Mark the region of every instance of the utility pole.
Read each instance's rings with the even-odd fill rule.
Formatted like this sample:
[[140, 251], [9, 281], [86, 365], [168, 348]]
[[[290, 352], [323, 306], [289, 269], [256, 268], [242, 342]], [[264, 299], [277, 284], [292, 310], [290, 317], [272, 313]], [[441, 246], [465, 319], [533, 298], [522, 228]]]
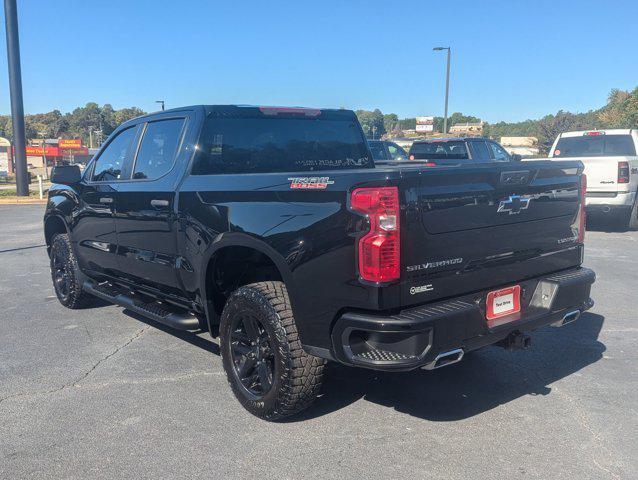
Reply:
[[4, 0], [4, 6], [6, 30], [8, 64], [13, 132], [13, 138], [17, 196], [29, 196], [29, 187], [27, 171], [25, 130], [21, 73], [19, 43], [18, 22], [16, 0]]
[[164, 111], [165, 109], [165, 101], [163, 100], [159, 100], [154, 102], [157, 103], [161, 105], [161, 111]]
[[444, 122], [443, 133], [447, 133], [448, 113], [449, 86], [450, 74], [451, 52], [451, 47], [436, 47], [432, 50], [437, 51], [447, 50], [447, 62], [446, 85], [445, 99]]

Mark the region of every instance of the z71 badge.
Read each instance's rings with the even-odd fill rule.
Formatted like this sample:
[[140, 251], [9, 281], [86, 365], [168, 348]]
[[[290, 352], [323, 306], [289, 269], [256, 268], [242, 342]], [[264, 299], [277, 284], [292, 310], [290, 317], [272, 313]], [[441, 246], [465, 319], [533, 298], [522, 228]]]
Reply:
[[291, 182], [290, 187], [292, 189], [326, 189], [328, 185], [334, 184], [334, 181], [330, 180], [330, 177], [292, 177], [287, 179]]

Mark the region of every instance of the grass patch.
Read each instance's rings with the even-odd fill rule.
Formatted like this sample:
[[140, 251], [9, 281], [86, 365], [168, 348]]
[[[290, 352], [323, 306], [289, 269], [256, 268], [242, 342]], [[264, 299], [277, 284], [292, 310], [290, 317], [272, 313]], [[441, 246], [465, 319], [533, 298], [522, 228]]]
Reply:
[[[0, 198], [6, 198], [17, 197], [17, 193], [16, 189], [0, 189]], [[29, 190], [29, 197], [27, 198], [32, 198], [39, 199], [39, 192], [36, 185], [36, 188], [31, 187]], [[47, 193], [47, 189], [44, 189], [44, 197], [46, 198]], [[26, 198], [24, 197], [18, 197], [21, 198]]]

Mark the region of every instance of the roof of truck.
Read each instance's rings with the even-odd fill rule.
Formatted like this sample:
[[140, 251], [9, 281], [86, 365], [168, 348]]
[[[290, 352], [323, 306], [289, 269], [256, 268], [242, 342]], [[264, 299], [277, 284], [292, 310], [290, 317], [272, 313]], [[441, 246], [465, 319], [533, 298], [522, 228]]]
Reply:
[[413, 142], [415, 143], [434, 143], [438, 142], [457, 141], [484, 141], [491, 140], [485, 137], [467, 136], [465, 137], [446, 137], [438, 138], [424, 139], [420, 139]]
[[574, 137], [583, 136], [587, 134], [596, 134], [597, 131], [602, 135], [606, 134], [615, 135], [628, 135], [632, 133], [632, 129], [592, 129], [588, 130], [584, 130], [565, 132], [561, 133], [558, 137]]

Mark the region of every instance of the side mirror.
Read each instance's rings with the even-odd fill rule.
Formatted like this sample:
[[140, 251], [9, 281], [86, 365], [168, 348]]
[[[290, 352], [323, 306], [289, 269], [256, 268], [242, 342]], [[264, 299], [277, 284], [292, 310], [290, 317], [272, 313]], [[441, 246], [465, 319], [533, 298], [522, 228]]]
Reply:
[[51, 182], [59, 184], [72, 185], [80, 182], [82, 177], [80, 169], [78, 165], [60, 165], [54, 167], [51, 174]]
[[511, 161], [514, 162], [518, 162], [522, 161], [522, 156], [519, 154], [513, 153], [515, 154], [511, 154]]

